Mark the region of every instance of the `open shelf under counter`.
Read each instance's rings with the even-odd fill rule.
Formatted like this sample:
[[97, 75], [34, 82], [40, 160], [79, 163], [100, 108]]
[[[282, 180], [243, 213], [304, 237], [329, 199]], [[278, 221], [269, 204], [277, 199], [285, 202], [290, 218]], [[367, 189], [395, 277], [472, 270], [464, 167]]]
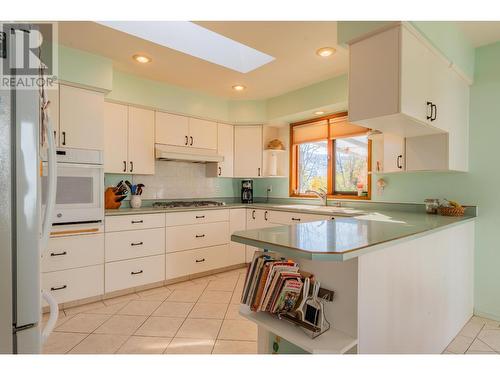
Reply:
[[245, 305], [240, 305], [240, 315], [254, 322], [263, 328], [281, 337], [291, 343], [312, 354], [343, 354], [348, 352], [357, 345], [357, 339], [343, 332], [337, 330], [332, 327], [327, 331], [314, 339], [310, 337], [299, 327], [287, 321], [278, 318], [266, 312], [252, 312], [249, 307]]

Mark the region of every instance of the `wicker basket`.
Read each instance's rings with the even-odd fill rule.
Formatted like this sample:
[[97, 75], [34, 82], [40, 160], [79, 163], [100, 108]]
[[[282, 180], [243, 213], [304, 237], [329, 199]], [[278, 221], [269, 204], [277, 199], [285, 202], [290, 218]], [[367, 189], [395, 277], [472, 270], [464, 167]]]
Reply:
[[465, 210], [465, 208], [463, 207], [439, 207], [438, 210], [439, 215], [446, 216], [456, 216], [454, 217], [464, 216]]

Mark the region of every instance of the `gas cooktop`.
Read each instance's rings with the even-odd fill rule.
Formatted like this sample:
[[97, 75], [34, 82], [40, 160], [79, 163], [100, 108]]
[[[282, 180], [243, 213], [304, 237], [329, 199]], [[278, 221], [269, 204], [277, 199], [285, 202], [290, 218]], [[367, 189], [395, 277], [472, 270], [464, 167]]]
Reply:
[[224, 206], [225, 204], [224, 202], [212, 201], [164, 201], [162, 202], [157, 202], [153, 203], [153, 208], [173, 208], [194, 207], [211, 207]]

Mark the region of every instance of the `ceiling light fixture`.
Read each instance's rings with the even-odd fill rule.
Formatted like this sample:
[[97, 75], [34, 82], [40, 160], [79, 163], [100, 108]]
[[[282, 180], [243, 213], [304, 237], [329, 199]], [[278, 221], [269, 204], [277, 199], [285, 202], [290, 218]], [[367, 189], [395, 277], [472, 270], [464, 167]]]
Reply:
[[236, 85], [232, 86], [233, 90], [238, 91], [242, 91], [246, 89], [246, 87], [242, 85]]
[[336, 52], [336, 49], [332, 47], [325, 47], [318, 49], [316, 52], [317, 55], [321, 57], [328, 57], [332, 55]]
[[326, 112], [322, 111], [317, 111], [313, 113], [316, 115], [322, 115]]
[[138, 62], [141, 63], [148, 63], [152, 61], [152, 59], [151, 58], [144, 55], [136, 54], [134, 56], [133, 54], [133, 59]]

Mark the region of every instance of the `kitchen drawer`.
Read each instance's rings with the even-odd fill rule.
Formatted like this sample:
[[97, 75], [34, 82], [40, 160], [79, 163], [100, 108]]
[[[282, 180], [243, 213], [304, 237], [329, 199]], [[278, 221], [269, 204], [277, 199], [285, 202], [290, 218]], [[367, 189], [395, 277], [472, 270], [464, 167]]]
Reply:
[[106, 293], [161, 281], [165, 279], [165, 255], [154, 256], [107, 263], [105, 265], [105, 291]]
[[215, 269], [224, 267], [228, 265], [227, 258], [229, 249], [229, 245], [222, 245], [213, 247], [182, 251], [183, 252], [170, 253], [166, 255], [166, 278], [167, 280], [197, 273], [209, 271]]
[[105, 218], [105, 231], [108, 232], [120, 231], [133, 230], [155, 228], [165, 227], [165, 214], [161, 213], [156, 214], [147, 214], [129, 215], [109, 216]]
[[42, 259], [42, 272], [50, 272], [63, 270], [100, 264], [104, 264], [104, 234], [100, 234], [84, 235], [50, 238], [48, 242], [48, 246]]
[[104, 295], [104, 265], [99, 265], [45, 273], [42, 274], [42, 287], [53, 295], [58, 303], [62, 303], [97, 296]]
[[217, 222], [215, 223], [211, 223], [192, 225], [187, 225], [171, 227], [166, 227], [166, 251], [167, 253], [185, 250], [205, 247], [219, 245], [229, 243], [229, 222]]
[[279, 211], [269, 211], [269, 222], [276, 224], [289, 225], [307, 222], [310, 222], [324, 220], [328, 220], [333, 218], [333, 216], [325, 215], [314, 214], [300, 213], [289, 212]]
[[129, 231], [105, 233], [105, 261], [108, 262], [148, 256], [157, 255], [165, 253], [165, 228], [157, 228], [153, 229], [137, 230]]
[[183, 212], [175, 212], [166, 214], [166, 227], [173, 226], [196, 224], [209, 223], [214, 222], [229, 221], [229, 209], [217, 210], [210, 209], [210, 210], [189, 211]]

